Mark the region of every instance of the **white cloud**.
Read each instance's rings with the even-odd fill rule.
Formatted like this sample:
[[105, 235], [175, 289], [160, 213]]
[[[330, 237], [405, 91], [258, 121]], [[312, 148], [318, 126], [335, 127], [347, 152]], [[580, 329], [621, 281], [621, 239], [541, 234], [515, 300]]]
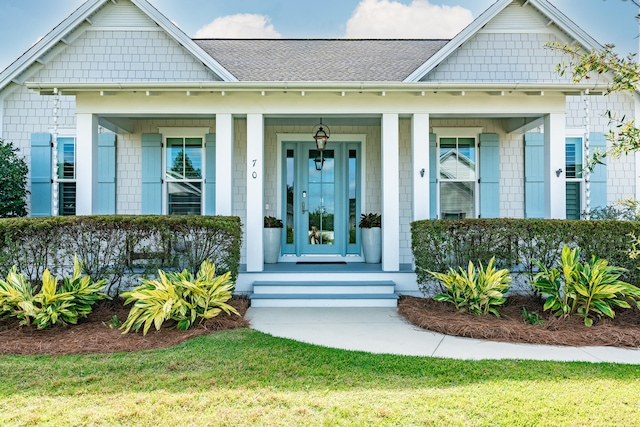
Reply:
[[384, 0], [362, 0], [347, 23], [345, 37], [350, 38], [415, 38], [419, 39], [432, 38], [451, 38], [473, 21], [473, 15], [469, 10], [459, 6], [439, 6], [430, 4], [428, 0], [413, 0], [410, 5], [405, 5], [396, 1]]
[[196, 32], [194, 38], [281, 38], [281, 36], [274, 28], [267, 16], [255, 14], [236, 14], [218, 18], [203, 27]]

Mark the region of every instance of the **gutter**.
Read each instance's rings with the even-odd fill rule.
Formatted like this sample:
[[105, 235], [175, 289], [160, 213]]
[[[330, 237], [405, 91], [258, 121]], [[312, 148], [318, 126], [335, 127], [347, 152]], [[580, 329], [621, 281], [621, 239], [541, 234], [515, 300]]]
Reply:
[[605, 91], [607, 87], [607, 83], [562, 83], [558, 84], [540, 83], [522, 83], [518, 82], [502, 83], [470, 83], [424, 82], [408, 83], [398, 82], [236, 82], [204, 81], [206, 82], [159, 82], [79, 83], [50, 82], [46, 83], [34, 82], [25, 83], [26, 87], [43, 95], [53, 95], [54, 88], [58, 88], [63, 94], [70, 95], [85, 92], [100, 92], [102, 96], [117, 92], [144, 92], [148, 91], [177, 92], [187, 91], [194, 92], [254, 92], [258, 91], [271, 92], [302, 91], [317, 92], [423, 92], [423, 96], [427, 92], [537, 92], [540, 96], [547, 92], [556, 92], [578, 94], [587, 89], [595, 94]]

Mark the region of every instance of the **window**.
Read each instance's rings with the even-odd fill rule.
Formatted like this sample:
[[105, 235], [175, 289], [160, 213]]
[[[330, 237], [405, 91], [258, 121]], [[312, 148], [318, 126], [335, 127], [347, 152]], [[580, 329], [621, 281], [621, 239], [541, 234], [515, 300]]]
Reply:
[[444, 137], [439, 139], [439, 162], [440, 218], [448, 219], [474, 218], [476, 214], [476, 196], [477, 170], [476, 165], [477, 161], [476, 138], [470, 137]]
[[566, 137], [565, 144], [566, 149], [565, 153], [566, 157], [565, 165], [566, 175], [566, 219], [580, 219], [582, 207], [582, 196], [583, 168], [583, 143], [581, 137]]
[[71, 137], [60, 137], [57, 144], [58, 150], [57, 156], [58, 162], [58, 173], [59, 209], [59, 214], [64, 216], [76, 214], [76, 171], [75, 142], [75, 138]]
[[166, 139], [166, 164], [165, 173], [167, 184], [167, 213], [183, 215], [192, 214], [200, 215], [203, 211], [203, 145], [203, 138], [178, 138], [172, 137]]

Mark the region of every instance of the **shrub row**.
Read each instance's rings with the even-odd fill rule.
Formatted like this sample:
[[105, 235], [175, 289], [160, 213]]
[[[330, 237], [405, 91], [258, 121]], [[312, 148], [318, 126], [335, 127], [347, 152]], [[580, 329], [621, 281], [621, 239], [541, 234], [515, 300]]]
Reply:
[[516, 274], [534, 273], [539, 270], [532, 260], [537, 260], [544, 266], [550, 269], [559, 263], [561, 251], [564, 245], [581, 248], [581, 261], [588, 261], [592, 255], [608, 260], [610, 264], [628, 269], [622, 278], [633, 284], [640, 283], [640, 272], [636, 267], [636, 261], [627, 256], [631, 245], [631, 235], [640, 236], [640, 221], [584, 221], [517, 219], [467, 219], [463, 220], [425, 220], [412, 222], [412, 246], [419, 286], [430, 285], [434, 281], [427, 271], [445, 272], [450, 268], [466, 267], [469, 261], [480, 262], [487, 265], [491, 258], [495, 256], [497, 267], [507, 268]]
[[96, 280], [106, 280], [109, 285], [107, 290], [110, 294], [117, 293], [122, 283], [135, 283], [134, 276], [145, 276], [159, 269], [179, 271], [185, 269], [195, 274], [205, 259], [215, 263], [220, 271], [230, 271], [233, 279], [237, 276], [239, 264], [242, 233], [240, 219], [236, 217], [204, 216], [99, 216], [0, 219], [0, 276], [5, 276], [14, 264], [31, 282], [38, 283], [44, 271], [48, 268], [53, 275], [63, 276], [73, 268], [73, 258], [76, 253], [83, 267], [83, 272]]

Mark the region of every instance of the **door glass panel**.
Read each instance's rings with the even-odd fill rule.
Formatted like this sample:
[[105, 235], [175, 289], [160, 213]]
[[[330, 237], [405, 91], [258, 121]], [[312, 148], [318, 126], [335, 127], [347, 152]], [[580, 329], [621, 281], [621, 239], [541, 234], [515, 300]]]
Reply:
[[582, 178], [582, 138], [576, 137], [566, 138], [566, 178]]
[[348, 239], [348, 244], [356, 244], [357, 234], [356, 224], [357, 216], [357, 172], [357, 157], [356, 150], [349, 150], [348, 169], [348, 208], [349, 212], [348, 227], [349, 234]]
[[295, 209], [294, 205], [295, 183], [295, 163], [294, 150], [289, 148], [286, 152], [286, 216], [285, 220], [286, 232], [286, 244], [294, 244], [294, 215]]
[[309, 243], [313, 245], [333, 245], [335, 242], [335, 230], [334, 226], [335, 206], [335, 165], [334, 150], [327, 150], [322, 154], [316, 150], [309, 150], [308, 165], [308, 188], [309, 192], [308, 197], [308, 233]]

